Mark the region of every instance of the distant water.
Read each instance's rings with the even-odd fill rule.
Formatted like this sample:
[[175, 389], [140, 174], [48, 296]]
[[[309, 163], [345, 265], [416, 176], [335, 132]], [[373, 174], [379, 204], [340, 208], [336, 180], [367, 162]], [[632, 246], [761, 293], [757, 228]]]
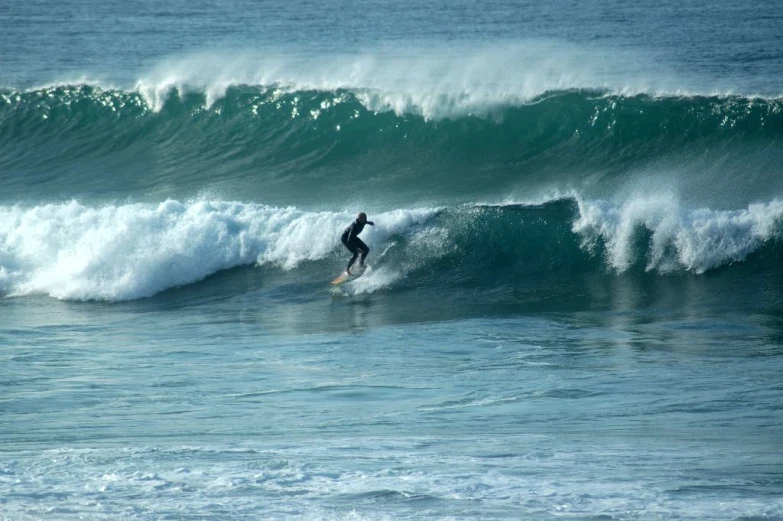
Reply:
[[[774, 2], [549, 2], [389, 2], [263, 3], [238, 1], [158, 3], [134, 2], [13, 3], [0, 10], [0, 520], [69, 519], [298, 519], [341, 520], [456, 519], [782, 520], [783, 516], [783, 97], [783, 9]], [[367, 274], [337, 289], [328, 286], [349, 258], [338, 237], [360, 210], [376, 223], [361, 234], [371, 249]]]

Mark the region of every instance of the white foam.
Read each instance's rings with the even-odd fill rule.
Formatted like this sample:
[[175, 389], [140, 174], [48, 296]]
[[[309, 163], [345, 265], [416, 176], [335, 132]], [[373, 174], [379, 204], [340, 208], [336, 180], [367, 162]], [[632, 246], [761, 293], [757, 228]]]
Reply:
[[638, 261], [635, 240], [641, 226], [651, 234], [649, 249], [645, 262], [647, 271], [668, 272], [679, 269], [700, 273], [729, 263], [741, 261], [768, 241], [778, 237], [783, 216], [783, 201], [777, 199], [767, 203], [751, 204], [746, 209], [721, 211], [706, 209], [690, 210], [682, 207], [676, 199], [671, 197], [637, 197], [620, 206], [604, 201], [587, 201], [578, 199], [579, 217], [573, 226], [573, 231], [582, 235], [584, 248], [593, 248], [599, 240], [606, 246], [608, 265], [619, 271], [625, 271]]
[[353, 281], [342, 289], [342, 293], [355, 294], [372, 293], [379, 290], [390, 287], [393, 283], [404, 277], [404, 272], [398, 268], [383, 267], [375, 268], [369, 267], [366, 273], [361, 277]]
[[[340, 232], [355, 216], [354, 212], [308, 212], [294, 208], [279, 208], [256, 204], [201, 200], [184, 203], [170, 200], [159, 204], [135, 204], [89, 207], [75, 201], [34, 207], [0, 207], [0, 292], [14, 295], [45, 294], [59, 299], [117, 301], [148, 297], [166, 289], [195, 282], [221, 270], [255, 263], [275, 265], [290, 270], [303, 262], [326, 258], [338, 246]], [[366, 227], [363, 237], [371, 247], [428, 219], [438, 211], [434, 209], [395, 210], [370, 217], [378, 222], [375, 227]]]
[[[218, 447], [147, 447], [77, 450], [60, 457], [47, 451], [14, 452], [8, 467], [14, 479], [2, 513], [13, 519], [56, 519], [119, 519], [129, 512], [146, 519], [197, 517], [205, 512], [220, 512], [222, 519], [380, 520], [422, 518], [420, 498], [436, 506], [426, 511], [427, 519], [448, 520], [463, 518], [466, 507], [488, 512], [514, 512], [509, 518], [636, 518], [641, 511], [655, 519], [710, 520], [749, 518], [778, 519], [783, 509], [783, 501], [767, 494], [721, 493], [738, 483], [731, 476], [704, 481], [704, 486], [692, 491], [692, 476], [673, 477], [663, 464], [693, 463], [701, 456], [712, 456], [711, 451], [679, 453], [656, 447], [640, 452], [610, 443], [579, 449], [548, 444], [549, 437], [523, 436], [525, 450], [515, 452], [506, 448], [520, 441], [496, 435], [491, 442], [480, 436], [467, 439], [425, 441], [425, 448], [415, 447], [416, 437], [361, 437], [361, 442], [326, 439], [300, 442], [288, 448], [259, 450], [245, 455]], [[486, 449], [506, 454], [492, 462], [480, 455]], [[632, 457], [641, 463], [629, 480], [627, 461]], [[476, 448], [468, 455], [463, 447]]]
[[170, 57], [160, 62], [140, 77], [134, 87], [147, 98], [151, 107], [159, 110], [172, 88], [182, 92], [195, 91], [206, 93], [208, 106], [221, 98], [231, 85], [258, 85], [278, 88], [282, 91], [347, 89], [353, 91], [368, 110], [418, 114], [428, 118], [438, 118], [487, 113], [499, 106], [526, 103], [547, 92], [576, 89], [607, 90], [628, 95], [642, 93], [685, 93], [688, 89], [687, 82], [674, 78], [654, 61], [626, 50], [579, 46], [550, 40], [528, 40], [522, 41], [445, 47], [441, 44], [430, 45], [425, 49], [397, 49], [393, 52], [369, 50], [362, 54], [350, 55], [328, 54], [313, 56], [288, 52], [277, 54], [252, 50], [224, 52], [210, 51]]

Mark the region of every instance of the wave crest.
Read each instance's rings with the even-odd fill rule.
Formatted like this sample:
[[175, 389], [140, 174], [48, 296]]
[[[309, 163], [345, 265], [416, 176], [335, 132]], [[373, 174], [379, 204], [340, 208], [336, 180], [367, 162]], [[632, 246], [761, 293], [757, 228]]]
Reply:
[[[0, 291], [11, 295], [45, 294], [59, 299], [120, 301], [148, 297], [166, 289], [196, 282], [218, 271], [244, 265], [271, 264], [290, 270], [307, 261], [324, 259], [334, 252], [341, 230], [355, 217], [351, 212], [306, 212], [292, 208], [281, 208], [234, 202], [197, 201], [185, 203], [170, 200], [157, 205], [147, 204], [113, 205], [89, 207], [74, 201], [31, 208], [0, 207], [0, 268]], [[424, 209], [405, 211], [401, 210], [378, 215], [379, 227], [371, 231], [379, 240], [425, 221], [437, 211]]]
[[764, 204], [753, 204], [743, 210], [719, 211], [708, 209], [688, 210], [681, 208], [675, 200], [661, 198], [634, 199], [619, 207], [603, 202], [579, 201], [579, 218], [574, 222], [573, 231], [583, 236], [583, 246], [591, 252], [602, 246], [606, 252], [606, 261], [614, 270], [625, 271], [642, 262], [646, 270], [667, 273], [684, 269], [699, 274], [711, 269], [744, 260], [767, 242], [780, 239], [783, 220], [783, 201], [777, 200]]
[[[473, 205], [439, 208], [400, 209], [372, 214], [377, 226], [366, 228], [363, 237], [371, 249], [371, 271], [347, 288], [351, 293], [368, 293], [407, 286], [430, 286], [438, 292], [458, 291], [489, 292], [502, 288], [557, 285], [581, 275], [642, 269], [656, 276], [676, 271], [696, 274], [748, 260], [753, 254], [783, 239], [783, 201], [777, 200], [735, 211], [687, 210], [673, 200], [637, 199], [618, 207], [602, 201], [577, 199], [557, 199], [543, 204]], [[202, 200], [187, 202], [169, 200], [159, 204], [135, 204], [89, 207], [75, 201], [27, 208], [0, 206], [0, 292], [9, 295], [45, 294], [59, 299], [122, 301], [151, 296], [170, 288], [191, 284], [220, 271], [253, 264], [307, 275], [308, 284], [320, 280], [324, 289], [331, 274], [340, 271], [348, 257], [338, 239], [343, 228], [355, 217], [351, 211], [316, 212], [246, 203]]]

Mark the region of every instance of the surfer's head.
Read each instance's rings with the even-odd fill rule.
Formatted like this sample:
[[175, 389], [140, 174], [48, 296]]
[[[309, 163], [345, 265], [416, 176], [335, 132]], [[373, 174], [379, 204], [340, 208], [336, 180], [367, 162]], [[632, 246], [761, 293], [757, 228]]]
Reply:
[[367, 221], [367, 217], [366, 213], [362, 212], [360, 212], [357, 217], [357, 220], [362, 223], [368, 222]]

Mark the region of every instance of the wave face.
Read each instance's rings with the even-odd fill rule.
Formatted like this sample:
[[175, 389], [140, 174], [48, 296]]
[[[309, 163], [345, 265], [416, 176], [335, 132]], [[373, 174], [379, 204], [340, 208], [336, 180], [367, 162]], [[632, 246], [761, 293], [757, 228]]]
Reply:
[[[781, 256], [783, 202], [778, 200], [737, 211], [687, 211], [670, 201], [640, 200], [616, 208], [601, 202], [561, 199], [538, 205], [467, 205], [439, 208], [402, 209], [372, 214], [377, 226], [367, 228], [363, 236], [371, 249], [371, 271], [344, 289], [351, 293], [367, 293], [417, 287], [443, 295], [553, 287], [586, 277], [636, 273], [649, 277], [671, 274], [698, 274], [739, 263], [764, 271]], [[339, 234], [353, 216], [345, 212], [312, 212], [261, 205], [214, 201], [168, 202], [157, 204], [142, 203], [93, 207], [74, 202], [24, 208], [17, 206], [0, 208], [0, 291], [7, 295], [46, 294], [59, 299], [122, 301], [152, 296], [168, 289], [194, 283], [223, 270], [254, 265], [323, 283], [330, 273], [339, 271], [348, 257], [339, 242]]]
[[[142, 90], [129, 92], [84, 85], [70, 85], [0, 94], [0, 172], [8, 199], [30, 198], [117, 198], [148, 195], [154, 198], [188, 198], [210, 189], [227, 198], [302, 205], [302, 186], [318, 191], [321, 204], [330, 205], [349, 196], [367, 199], [380, 192], [388, 206], [398, 206], [412, 199], [446, 201], [459, 197], [465, 203], [502, 194], [578, 189], [584, 196], [608, 198], [620, 184], [634, 186], [665, 177], [669, 187], [678, 187], [681, 198], [695, 198], [696, 203], [729, 207], [744, 206], [774, 192], [783, 194], [780, 167], [783, 162], [783, 100], [738, 97], [622, 95], [601, 91], [555, 91], [510, 103], [504, 99], [465, 102], [461, 94], [444, 94], [424, 105], [411, 98], [402, 104], [396, 94], [372, 89], [294, 90], [282, 87], [230, 86], [218, 97], [208, 92], [169, 90], [165, 96]], [[740, 198], [735, 201], [724, 201], [727, 193]]]

